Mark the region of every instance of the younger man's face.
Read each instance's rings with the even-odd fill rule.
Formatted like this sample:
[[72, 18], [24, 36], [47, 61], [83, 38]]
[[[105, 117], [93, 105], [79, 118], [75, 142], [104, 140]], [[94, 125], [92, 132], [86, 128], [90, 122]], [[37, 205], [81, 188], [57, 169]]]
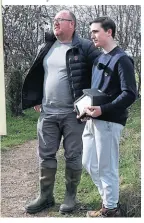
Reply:
[[96, 47], [100, 47], [104, 48], [108, 41], [108, 39], [110, 35], [109, 31], [112, 31], [110, 30], [106, 31], [102, 28], [100, 23], [92, 23], [90, 27], [91, 38], [93, 41]]

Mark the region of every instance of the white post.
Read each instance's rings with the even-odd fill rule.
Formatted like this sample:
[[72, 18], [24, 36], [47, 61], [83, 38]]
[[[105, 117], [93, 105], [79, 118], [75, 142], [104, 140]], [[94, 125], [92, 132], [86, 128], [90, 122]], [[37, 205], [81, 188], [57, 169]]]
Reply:
[[2, 4], [1, 0], [0, 1], [0, 135], [6, 135], [6, 112], [5, 95], [5, 91], [4, 74], [4, 63], [3, 46], [3, 39], [2, 18], [2, 9], [1, 2]]

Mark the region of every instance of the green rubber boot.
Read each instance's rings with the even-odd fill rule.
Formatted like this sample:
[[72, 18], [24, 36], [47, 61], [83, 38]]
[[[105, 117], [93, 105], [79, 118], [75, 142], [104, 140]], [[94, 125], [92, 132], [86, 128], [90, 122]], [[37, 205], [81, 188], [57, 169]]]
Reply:
[[64, 202], [65, 203], [61, 204], [59, 211], [62, 215], [63, 214], [69, 213], [73, 211], [77, 202], [76, 199], [77, 187], [80, 181], [81, 177], [82, 170], [76, 170], [70, 169], [66, 169], [65, 175], [66, 179], [66, 190], [65, 195]]
[[25, 207], [26, 212], [30, 214], [34, 214], [41, 211], [54, 205], [55, 203], [53, 195], [53, 191], [55, 179], [56, 169], [54, 168], [45, 168], [41, 167], [40, 172], [40, 192], [38, 197]]

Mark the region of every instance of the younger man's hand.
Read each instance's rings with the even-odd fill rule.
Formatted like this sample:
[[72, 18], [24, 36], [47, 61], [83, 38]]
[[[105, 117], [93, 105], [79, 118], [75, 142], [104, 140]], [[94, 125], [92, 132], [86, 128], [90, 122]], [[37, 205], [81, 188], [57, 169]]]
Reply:
[[101, 107], [99, 106], [89, 106], [85, 108], [84, 111], [86, 114], [92, 117], [97, 117], [101, 115], [102, 114]]

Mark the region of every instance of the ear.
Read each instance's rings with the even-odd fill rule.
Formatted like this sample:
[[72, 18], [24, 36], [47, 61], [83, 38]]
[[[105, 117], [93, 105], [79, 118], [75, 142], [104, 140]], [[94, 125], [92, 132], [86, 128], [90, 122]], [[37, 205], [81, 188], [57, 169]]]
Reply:
[[108, 36], [112, 36], [112, 29], [108, 29], [107, 32]]
[[72, 21], [70, 23], [72, 29], [74, 26], [74, 21]]

